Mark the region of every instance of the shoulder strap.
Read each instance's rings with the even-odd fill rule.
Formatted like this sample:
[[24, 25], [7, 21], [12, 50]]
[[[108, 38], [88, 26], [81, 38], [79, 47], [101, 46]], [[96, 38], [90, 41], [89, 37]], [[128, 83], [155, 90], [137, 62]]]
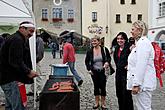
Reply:
[[104, 52], [105, 56], [105, 60], [107, 60], [107, 56], [105, 47], [103, 47]]

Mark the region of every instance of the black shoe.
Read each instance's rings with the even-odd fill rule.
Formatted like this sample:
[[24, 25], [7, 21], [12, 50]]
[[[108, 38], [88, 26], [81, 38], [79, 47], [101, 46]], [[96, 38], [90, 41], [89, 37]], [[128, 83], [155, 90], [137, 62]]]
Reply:
[[39, 96], [37, 96], [35, 101], [38, 102], [39, 100]]
[[33, 92], [29, 92], [25, 95], [29, 96], [33, 96], [35, 94]]
[[93, 108], [94, 109], [100, 108], [99, 107], [99, 103], [98, 105], [94, 105]]
[[83, 80], [81, 80], [78, 82], [78, 86], [81, 86], [83, 82]]

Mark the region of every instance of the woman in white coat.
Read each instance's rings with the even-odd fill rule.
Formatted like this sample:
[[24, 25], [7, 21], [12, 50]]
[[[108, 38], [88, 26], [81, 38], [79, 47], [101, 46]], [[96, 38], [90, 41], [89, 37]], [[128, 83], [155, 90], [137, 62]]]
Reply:
[[147, 34], [148, 30], [146, 24], [142, 21], [137, 21], [133, 23], [131, 32], [132, 36], [136, 41], [136, 43], [130, 54], [128, 58], [128, 65], [127, 84], [127, 88], [128, 90], [132, 90], [132, 94], [136, 105], [138, 110], [151, 110], [152, 91], [156, 89], [156, 73], [154, 65], [154, 51], [153, 47], [151, 43], [147, 37]]

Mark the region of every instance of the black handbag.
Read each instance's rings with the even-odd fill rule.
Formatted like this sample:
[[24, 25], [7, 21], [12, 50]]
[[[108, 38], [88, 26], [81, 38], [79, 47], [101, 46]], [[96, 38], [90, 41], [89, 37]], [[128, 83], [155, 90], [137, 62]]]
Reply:
[[[115, 73], [115, 71], [111, 64], [112, 63], [109, 64], [110, 69], [109, 73], [110, 71], [109, 75], [111, 75]], [[104, 48], [103, 46], [105, 55], [105, 60], [107, 60], [107, 55], [105, 50], [105, 46]]]

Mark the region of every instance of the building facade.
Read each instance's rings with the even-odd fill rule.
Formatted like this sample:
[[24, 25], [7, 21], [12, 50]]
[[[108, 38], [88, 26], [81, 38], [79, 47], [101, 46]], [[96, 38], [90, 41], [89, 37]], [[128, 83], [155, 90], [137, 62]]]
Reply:
[[165, 53], [165, 0], [150, 0], [149, 3], [149, 14], [150, 18], [149, 19], [149, 28], [148, 37], [149, 37], [151, 41], [155, 41], [159, 43], [161, 47], [164, 51]]
[[107, 0], [82, 0], [82, 34], [90, 38], [94, 36], [95, 35], [97, 35], [101, 37], [106, 37], [107, 35], [107, 28], [106, 28], [108, 24], [108, 12], [107, 14], [108, 9], [106, 9], [108, 5], [106, 3], [109, 1]]
[[33, 6], [34, 14], [36, 19], [36, 23], [37, 27], [39, 27], [49, 31], [50, 32], [56, 33], [58, 36], [62, 31], [67, 30], [74, 30], [79, 33], [81, 33], [81, 0], [33, 0]]
[[110, 47], [112, 41], [120, 31], [126, 32], [129, 38], [131, 36], [130, 32], [131, 28], [133, 22], [139, 20], [143, 20], [143, 21], [148, 23], [148, 0], [83, 0], [82, 3], [82, 34], [86, 36], [92, 37], [94, 35], [98, 35], [101, 37], [105, 37], [105, 45], [108, 47]]

